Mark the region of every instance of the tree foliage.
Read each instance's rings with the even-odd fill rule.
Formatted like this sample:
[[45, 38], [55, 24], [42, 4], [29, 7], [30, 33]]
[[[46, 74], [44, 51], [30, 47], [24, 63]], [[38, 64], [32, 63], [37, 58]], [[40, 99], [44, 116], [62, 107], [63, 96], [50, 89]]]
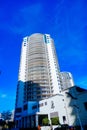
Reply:
[[2, 117], [5, 121], [8, 120], [8, 122], [11, 118], [12, 112], [11, 113], [8, 109], [8, 111], [3, 111], [1, 114], [1, 119]]

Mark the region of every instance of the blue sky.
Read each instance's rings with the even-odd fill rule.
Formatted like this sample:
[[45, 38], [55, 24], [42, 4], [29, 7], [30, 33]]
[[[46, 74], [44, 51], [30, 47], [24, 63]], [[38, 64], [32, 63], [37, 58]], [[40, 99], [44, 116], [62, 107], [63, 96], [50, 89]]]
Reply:
[[33, 33], [47, 33], [51, 35], [51, 36], [54, 40], [56, 48], [58, 58], [61, 72], [62, 71], [68, 71], [72, 73], [74, 80], [75, 84], [83, 88], [87, 88], [87, 4], [86, 0], [23, 0], [25, 1], [19, 0], [15, 0], [11, 1], [1, 0], [0, 3], [0, 68], [1, 72], [0, 77], [0, 113], [4, 110], [10, 110], [14, 109], [15, 103], [16, 88], [17, 84], [18, 77], [18, 73], [20, 57], [21, 46], [22, 38], [26, 36], [30, 35]]

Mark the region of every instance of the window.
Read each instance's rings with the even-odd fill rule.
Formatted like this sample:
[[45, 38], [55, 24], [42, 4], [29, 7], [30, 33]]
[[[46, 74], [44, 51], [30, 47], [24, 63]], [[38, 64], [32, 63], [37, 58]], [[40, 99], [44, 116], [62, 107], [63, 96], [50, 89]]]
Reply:
[[47, 105], [47, 102], [45, 102], [45, 105]]
[[54, 107], [54, 103], [55, 102], [51, 101], [51, 108], [54, 109], [55, 105]]
[[26, 46], [26, 43], [24, 43], [24, 46]]
[[67, 121], [66, 120], [66, 117], [64, 115], [63, 117], [63, 122]]
[[39, 107], [42, 107], [43, 105], [43, 103], [39, 104]]
[[37, 109], [37, 105], [33, 105], [35, 106], [32, 106], [32, 109]]
[[84, 102], [84, 106], [87, 111], [87, 102]]
[[16, 113], [18, 113], [22, 112], [22, 108], [16, 108], [15, 112], [16, 110]]
[[27, 110], [28, 108], [28, 107], [26, 103], [23, 107], [24, 110]]

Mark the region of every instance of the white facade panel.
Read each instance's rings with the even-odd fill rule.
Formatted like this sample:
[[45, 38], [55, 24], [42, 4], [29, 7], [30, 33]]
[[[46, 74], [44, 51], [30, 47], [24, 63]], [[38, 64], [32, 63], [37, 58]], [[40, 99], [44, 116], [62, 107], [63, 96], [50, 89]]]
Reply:
[[53, 94], [58, 94], [59, 92], [59, 90], [57, 78], [56, 72], [57, 73], [55, 68], [55, 64], [53, 63], [55, 63], [55, 59], [53, 57], [52, 48], [51, 47], [51, 43], [49, 44], [47, 44], [48, 54], [49, 62], [50, 66], [49, 64], [50, 68], [49, 67], [50, 72], [50, 75], [52, 80], [53, 86]]
[[25, 75], [26, 67], [26, 57], [27, 53], [26, 55], [27, 47], [27, 38], [26, 36], [23, 40], [22, 44], [21, 55], [20, 62], [19, 75], [18, 80], [23, 81], [25, 81], [25, 77], [26, 73]]

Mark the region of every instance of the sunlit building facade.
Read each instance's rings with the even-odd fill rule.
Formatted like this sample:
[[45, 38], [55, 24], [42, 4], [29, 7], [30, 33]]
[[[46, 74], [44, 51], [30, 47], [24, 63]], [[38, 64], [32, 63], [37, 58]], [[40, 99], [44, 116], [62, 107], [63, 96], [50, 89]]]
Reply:
[[15, 113], [16, 117], [20, 117], [20, 113], [22, 112], [22, 107], [26, 102], [31, 101], [39, 101], [43, 99], [45, 99], [52, 96], [53, 95], [55, 95], [61, 92], [61, 88], [60, 73], [58, 62], [56, 55], [56, 53], [53, 39], [51, 38], [49, 34], [45, 34], [35, 33], [30, 36], [24, 37], [22, 43], [21, 53], [20, 60], [19, 72], [17, 88], [16, 97]]
[[[17, 102], [16, 102], [18, 106], [22, 105], [23, 102], [30, 101], [34, 101], [44, 99], [60, 92], [61, 90], [60, 74], [58, 73], [60, 72], [55, 49], [53, 39], [47, 34], [43, 35], [43, 34], [36, 33], [28, 37], [23, 38], [21, 54], [20, 61], [19, 75], [18, 79], [17, 96]], [[21, 92], [21, 96], [19, 98], [19, 96]], [[21, 103], [20, 101], [21, 99]]]
[[74, 87], [74, 82], [72, 74], [69, 72], [60, 72], [61, 78], [62, 91], [63, 90], [65, 90], [72, 87], [73, 85]]

